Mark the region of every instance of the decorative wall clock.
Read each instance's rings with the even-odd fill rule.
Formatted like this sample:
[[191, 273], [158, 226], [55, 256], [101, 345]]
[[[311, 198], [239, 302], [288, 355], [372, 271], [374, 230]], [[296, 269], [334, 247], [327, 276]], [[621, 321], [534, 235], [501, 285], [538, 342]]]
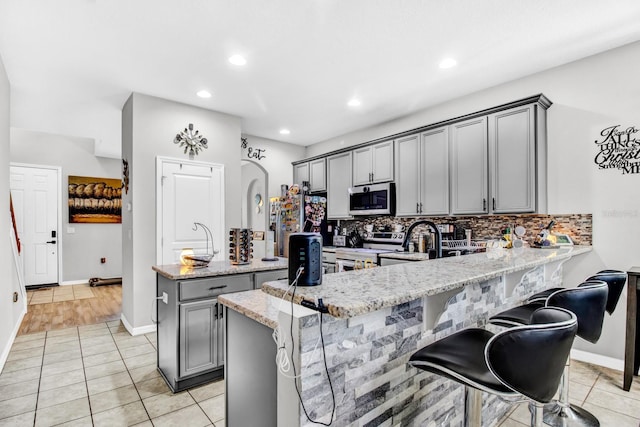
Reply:
[[181, 144], [178, 146], [183, 147], [184, 145], [184, 151], [185, 155], [188, 152], [190, 158], [192, 158], [196, 155], [203, 149], [209, 148], [207, 147], [208, 142], [206, 138], [197, 130], [194, 132], [193, 130], [194, 126], [190, 123], [184, 130], [177, 134], [174, 140], [174, 144]]

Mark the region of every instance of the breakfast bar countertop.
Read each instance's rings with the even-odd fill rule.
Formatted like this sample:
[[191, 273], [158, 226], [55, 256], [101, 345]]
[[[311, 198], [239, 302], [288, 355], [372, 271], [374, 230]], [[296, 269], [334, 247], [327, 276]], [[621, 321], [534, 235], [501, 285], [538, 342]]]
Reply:
[[[546, 264], [565, 261], [574, 256], [592, 251], [592, 246], [572, 246], [553, 249], [522, 248], [516, 249], [495, 249], [482, 253], [423, 261], [324, 275], [320, 286], [297, 286], [294, 303], [300, 304], [303, 298], [312, 301], [317, 297], [322, 297], [324, 304], [332, 316], [340, 318], [349, 318], [407, 302], [461, 288], [466, 285], [481, 282], [507, 274], [530, 269]], [[287, 281], [265, 282], [261, 288], [266, 292], [277, 297], [282, 297], [288, 289]]]
[[264, 271], [285, 269], [288, 268], [288, 259], [279, 257], [277, 261], [263, 261], [256, 259], [247, 264], [235, 265], [228, 261], [212, 261], [206, 268], [194, 268], [177, 264], [152, 266], [152, 269], [161, 275], [171, 280], [178, 280], [219, 276], [257, 272]]
[[273, 329], [277, 328], [278, 324], [278, 316], [283, 300], [270, 295], [260, 290], [252, 290], [248, 291], [221, 295], [218, 298], [218, 302], [256, 321], [261, 324]]

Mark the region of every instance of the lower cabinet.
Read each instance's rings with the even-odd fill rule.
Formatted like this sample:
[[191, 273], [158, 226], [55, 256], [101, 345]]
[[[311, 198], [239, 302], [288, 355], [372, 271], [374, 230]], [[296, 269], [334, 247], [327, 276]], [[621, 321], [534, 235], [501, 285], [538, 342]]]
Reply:
[[158, 369], [173, 392], [178, 392], [224, 376], [224, 363], [225, 323], [223, 306], [217, 302], [217, 296], [230, 293], [254, 289], [257, 283], [259, 288], [263, 282], [277, 280], [287, 277], [287, 269], [183, 280], [171, 280], [159, 274], [157, 276], [157, 297], [167, 295], [165, 304], [160, 298], [157, 302], [157, 333]]
[[215, 368], [219, 365], [218, 350], [222, 341], [218, 335], [218, 305], [216, 299], [180, 304], [180, 376], [184, 377]]

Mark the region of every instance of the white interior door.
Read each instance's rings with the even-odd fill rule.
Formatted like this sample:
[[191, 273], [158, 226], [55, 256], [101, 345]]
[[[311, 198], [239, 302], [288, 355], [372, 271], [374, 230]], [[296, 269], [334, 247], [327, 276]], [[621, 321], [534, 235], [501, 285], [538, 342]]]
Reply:
[[24, 261], [24, 277], [26, 286], [59, 283], [59, 269], [58, 208], [60, 193], [59, 188], [59, 170], [55, 168], [45, 168], [18, 166], [10, 166], [10, 186], [14, 207], [19, 238], [23, 247]]
[[[224, 226], [224, 165], [183, 161], [171, 159], [158, 159], [158, 171], [161, 172], [158, 178], [159, 192], [158, 205], [159, 219], [159, 263], [164, 265], [179, 263], [180, 252], [185, 248], [192, 248], [196, 254], [204, 254], [206, 250], [206, 235], [203, 229], [194, 227], [195, 221], [204, 224], [211, 230], [213, 237], [213, 248], [219, 252], [213, 260], [225, 260], [224, 241], [226, 234]], [[213, 251], [209, 242], [209, 254]]]

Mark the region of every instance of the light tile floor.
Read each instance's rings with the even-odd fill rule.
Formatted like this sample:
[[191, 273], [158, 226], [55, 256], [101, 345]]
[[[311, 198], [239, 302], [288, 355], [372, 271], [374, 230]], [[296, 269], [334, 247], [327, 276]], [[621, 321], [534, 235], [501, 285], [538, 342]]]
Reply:
[[[223, 380], [173, 395], [156, 370], [156, 334], [132, 337], [118, 321], [19, 336], [16, 338], [0, 377], [0, 426], [130, 426], [211, 426], [220, 427], [225, 425]], [[593, 413], [600, 421], [602, 427], [640, 426], [640, 380], [635, 379], [630, 392], [622, 391], [622, 372], [574, 361], [572, 361], [570, 378], [570, 397], [572, 401]], [[521, 427], [529, 425], [530, 416], [526, 404], [520, 404], [500, 423], [499, 427]]]
[[[592, 413], [600, 422], [601, 427], [638, 427], [640, 423], [640, 379], [635, 377], [630, 391], [626, 392], [622, 389], [623, 373], [619, 371], [576, 361], [572, 361], [570, 371], [570, 401]], [[521, 427], [530, 425], [530, 415], [527, 404], [522, 404], [517, 406], [498, 427]]]
[[118, 321], [110, 322], [25, 335], [16, 338], [0, 377], [0, 426], [51, 426], [55, 425], [74, 426], [211, 426], [220, 427], [225, 425], [223, 380], [173, 395], [156, 369], [156, 333], [132, 337]]
[[78, 284], [80, 285], [60, 286], [40, 289], [27, 292], [28, 300], [28, 304], [31, 305], [67, 301], [78, 299], [94, 298], [95, 296], [91, 288], [88, 284]]

